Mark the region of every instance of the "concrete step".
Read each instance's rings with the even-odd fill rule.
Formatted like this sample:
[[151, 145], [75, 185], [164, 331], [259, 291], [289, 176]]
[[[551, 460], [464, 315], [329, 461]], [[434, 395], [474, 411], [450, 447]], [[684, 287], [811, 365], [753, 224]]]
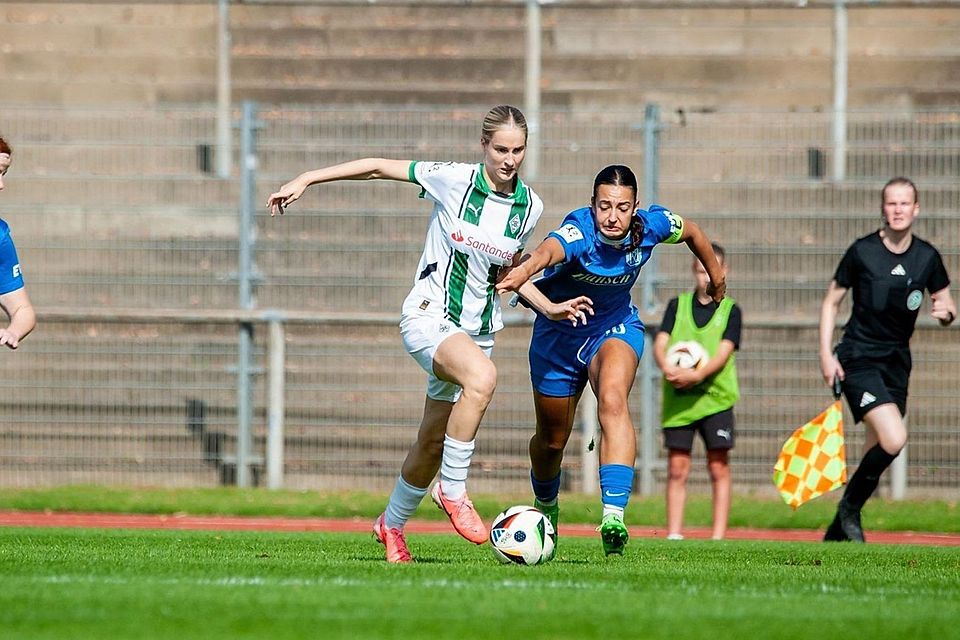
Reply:
[[[828, 9], [665, 9], [544, 7], [543, 20], [545, 105], [630, 105], [653, 98], [667, 105], [829, 106], [829, 59], [832, 12]], [[235, 98], [298, 103], [467, 104], [521, 100], [523, 71], [519, 52], [494, 45], [500, 42], [519, 42], [525, 35], [523, 7], [237, 7], [233, 8]], [[210, 102], [214, 97], [216, 7], [178, 5], [109, 5], [82, 12], [70, 11], [71, 4], [6, 3], [0, 18], [0, 36], [10, 66], [4, 89], [27, 103], [91, 104], [116, 103], [145, 104]], [[850, 10], [851, 105], [922, 105], [955, 103], [960, 91], [952, 70], [956, 65], [955, 34], [960, 12], [947, 8], [894, 9], [871, 7]], [[621, 84], [603, 91], [592, 84], [599, 69]]]
[[[65, 205], [71, 206], [100, 204], [105, 205], [126, 205], [134, 212], [140, 205], [153, 206], [162, 204], [213, 203], [217, 206], [238, 201], [239, 192], [235, 182], [208, 177], [191, 175], [143, 176], [135, 180], [125, 177], [85, 175], [82, 179], [60, 175], [48, 176], [24, 176], [19, 179], [16, 188], [5, 194], [5, 200], [15, 205], [35, 202], [37, 193], [44, 193], [43, 201], [46, 206]], [[225, 227], [223, 232], [228, 232], [229, 228]]]
[[193, 144], [154, 146], [142, 146], [126, 143], [104, 143], [93, 145], [75, 145], [67, 146], [48, 144], [42, 146], [25, 142], [17, 151], [17, 164], [30, 168], [33, 174], [77, 175], [81, 179], [90, 176], [134, 177], [138, 178], [147, 175], [208, 175], [202, 169], [202, 163], [205, 159], [212, 166], [213, 156], [208, 150], [206, 157], [199, 143]]

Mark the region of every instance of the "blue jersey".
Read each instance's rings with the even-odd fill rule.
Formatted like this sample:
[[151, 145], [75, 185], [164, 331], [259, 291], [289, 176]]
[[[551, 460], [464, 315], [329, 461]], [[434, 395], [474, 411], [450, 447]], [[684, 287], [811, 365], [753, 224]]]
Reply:
[[635, 214], [633, 235], [637, 237], [631, 250], [621, 250], [601, 241], [591, 208], [587, 207], [576, 210], [568, 214], [559, 228], [551, 232], [548, 237], [556, 238], [563, 246], [565, 257], [563, 262], [547, 269], [536, 285], [551, 301], [558, 302], [582, 295], [588, 296], [593, 302], [594, 317], [588, 316], [588, 324], [574, 327], [567, 321], [551, 321], [539, 315], [536, 322], [548, 322], [564, 332], [585, 336], [599, 334], [624, 321], [632, 311], [631, 290], [639, 275], [640, 270], [650, 257], [655, 246], [660, 243], [678, 243], [683, 231], [683, 218], [658, 205], [651, 205], [650, 210], [638, 210]]
[[0, 295], [5, 294], [23, 288], [24, 284], [20, 268], [19, 261], [14, 243], [9, 231], [6, 221], [0, 220]]

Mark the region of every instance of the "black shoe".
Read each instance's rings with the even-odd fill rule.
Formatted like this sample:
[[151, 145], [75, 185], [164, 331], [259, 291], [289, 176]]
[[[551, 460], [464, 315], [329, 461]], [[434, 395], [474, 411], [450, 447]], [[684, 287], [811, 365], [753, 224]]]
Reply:
[[849, 539], [844, 532], [841, 526], [839, 513], [837, 513], [825, 533], [823, 540], [826, 541], [833, 541], [837, 542], [848, 541]]
[[860, 510], [848, 507], [842, 499], [837, 507], [837, 515], [840, 519], [840, 526], [843, 530], [843, 534], [852, 542], [866, 542], [863, 537], [863, 527], [860, 526]]
[[838, 509], [837, 513], [843, 533], [848, 540], [859, 543], [866, 543], [861, 525], [861, 517], [860, 510], [849, 507], [841, 500], [838, 505]]

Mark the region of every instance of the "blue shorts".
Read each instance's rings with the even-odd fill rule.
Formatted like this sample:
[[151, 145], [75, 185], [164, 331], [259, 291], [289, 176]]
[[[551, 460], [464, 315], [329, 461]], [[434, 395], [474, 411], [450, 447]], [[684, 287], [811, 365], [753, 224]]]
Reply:
[[577, 395], [587, 383], [589, 364], [604, 342], [610, 339], [620, 339], [633, 348], [639, 361], [644, 351], [644, 326], [634, 310], [624, 322], [612, 327], [602, 334], [591, 336], [574, 335], [555, 328], [555, 322], [538, 317], [535, 323], [529, 351], [529, 359], [533, 388], [542, 395], [553, 397], [569, 397]]

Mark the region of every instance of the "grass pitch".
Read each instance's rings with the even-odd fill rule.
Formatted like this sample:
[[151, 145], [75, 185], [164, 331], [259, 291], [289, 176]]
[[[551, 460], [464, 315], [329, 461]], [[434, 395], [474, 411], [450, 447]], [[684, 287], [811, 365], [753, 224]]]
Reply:
[[386, 565], [381, 547], [370, 536], [354, 534], [295, 534], [108, 530], [0, 529], [0, 637], [13, 638], [459, 638], [668, 638], [901, 639], [957, 637], [960, 620], [960, 548], [763, 542], [631, 540], [624, 557], [603, 558], [598, 538], [561, 538], [557, 559], [538, 568], [497, 564], [487, 547], [475, 547], [452, 535], [410, 536], [410, 547], [418, 562], [408, 566]]

